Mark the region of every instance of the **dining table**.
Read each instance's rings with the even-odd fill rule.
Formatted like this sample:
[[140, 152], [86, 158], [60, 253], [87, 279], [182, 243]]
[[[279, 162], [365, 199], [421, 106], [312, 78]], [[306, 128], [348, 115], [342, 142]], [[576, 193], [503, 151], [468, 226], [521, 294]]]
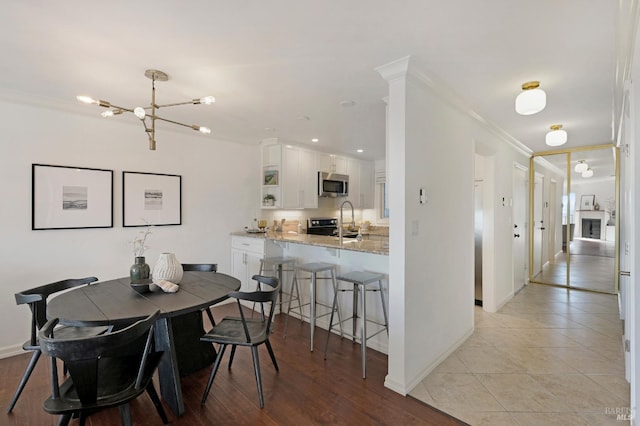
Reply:
[[[228, 299], [228, 293], [239, 289], [241, 282], [236, 278], [219, 272], [207, 272], [185, 271], [179, 285], [178, 291], [174, 293], [166, 293], [157, 288], [155, 292], [137, 293], [132, 287], [129, 277], [110, 280], [74, 289], [49, 300], [47, 307], [47, 319], [58, 318], [61, 324], [73, 326], [111, 326], [115, 329], [123, 328], [159, 310], [161, 314], [156, 321], [154, 331], [156, 350], [164, 352], [158, 367], [160, 390], [162, 397], [175, 415], [181, 416], [185, 409], [181, 386], [181, 370], [184, 376], [185, 365], [189, 364], [189, 372], [211, 365], [215, 357], [215, 351], [212, 345], [204, 344], [198, 340], [203, 333], [202, 326], [202, 310]], [[190, 319], [196, 317], [198, 328], [191, 326], [189, 330], [183, 330], [187, 324], [194, 324]]]

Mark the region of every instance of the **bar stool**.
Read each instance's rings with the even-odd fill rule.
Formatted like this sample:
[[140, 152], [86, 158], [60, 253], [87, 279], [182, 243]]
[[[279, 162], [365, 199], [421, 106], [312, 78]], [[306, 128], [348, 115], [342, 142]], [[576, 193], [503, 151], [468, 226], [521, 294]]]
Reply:
[[[276, 276], [281, 284], [279, 292], [279, 312], [283, 313], [282, 307], [283, 303], [287, 303], [289, 308], [293, 300], [300, 300], [299, 289], [294, 277], [296, 259], [292, 257], [265, 257], [260, 260], [260, 266], [258, 275], [265, 275], [267, 270], [271, 271], [272, 276]], [[283, 277], [285, 272], [291, 272], [291, 283], [287, 290], [289, 291], [284, 290], [285, 284]], [[257, 290], [261, 290], [259, 281], [257, 285]], [[263, 318], [264, 316], [264, 312], [262, 312]]]
[[[339, 320], [341, 319], [339, 308], [335, 301], [335, 295], [337, 286], [336, 279], [336, 268], [333, 264], [318, 262], [313, 262], [295, 266], [294, 283], [295, 288], [298, 288], [298, 280], [309, 280], [310, 290], [310, 301], [301, 305], [299, 298], [297, 309], [301, 318], [308, 318], [310, 323], [310, 350], [314, 351], [314, 335], [316, 320], [324, 316], [331, 315], [333, 318], [333, 313], [337, 312]], [[316, 300], [316, 282], [319, 280], [331, 280], [334, 297], [334, 302], [332, 306], [321, 303]], [[327, 308], [331, 308], [331, 311], [318, 315], [316, 311], [317, 305]], [[287, 318], [285, 322], [284, 332], [285, 336], [289, 314], [291, 310], [291, 305], [290, 303], [287, 312]], [[302, 307], [309, 305], [309, 316], [303, 314]], [[301, 272], [309, 273], [309, 277], [300, 277]], [[340, 320], [340, 331], [342, 337], [342, 323]], [[317, 276], [323, 272], [326, 276]], [[329, 272], [329, 277], [325, 274]]]
[[[360, 318], [360, 338], [362, 358], [362, 377], [366, 379], [366, 343], [369, 339], [386, 330], [388, 336], [388, 319], [383, 286], [382, 281], [385, 275], [369, 272], [353, 271], [337, 277], [338, 285], [334, 294], [334, 301], [333, 303], [334, 309], [337, 305], [338, 297], [337, 299], [338, 292], [353, 291], [353, 309], [352, 316], [343, 320], [337, 319], [340, 322], [352, 320], [353, 327], [351, 336], [354, 343], [356, 340], [356, 325], [358, 318]], [[379, 292], [384, 316], [384, 323], [380, 323], [367, 318], [366, 309], [366, 292]], [[332, 310], [325, 348], [324, 358], [327, 359], [327, 354], [329, 339], [334, 326], [333, 321], [333, 310]], [[382, 327], [384, 327], [370, 335], [367, 335], [367, 321]], [[340, 288], [339, 283], [341, 281], [351, 283], [354, 288]], [[361, 305], [362, 316], [358, 317], [358, 303]], [[377, 282], [377, 287], [373, 284]]]

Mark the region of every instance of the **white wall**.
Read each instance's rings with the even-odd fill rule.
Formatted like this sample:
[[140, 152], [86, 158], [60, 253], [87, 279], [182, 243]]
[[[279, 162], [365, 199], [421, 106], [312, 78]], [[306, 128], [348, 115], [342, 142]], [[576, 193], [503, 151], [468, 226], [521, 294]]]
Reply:
[[610, 207], [615, 207], [615, 178], [613, 177], [602, 180], [590, 181], [590, 179], [584, 179], [578, 176], [573, 178], [571, 182], [571, 189], [576, 195], [576, 201], [575, 206], [576, 210], [580, 210], [581, 195], [594, 195], [595, 203], [599, 204], [600, 210], [610, 210]]
[[[0, 323], [12, 325], [0, 330], [0, 356], [14, 353], [27, 337], [30, 318], [26, 306], [15, 306], [14, 294], [25, 289], [66, 278], [96, 276], [102, 280], [126, 276], [133, 259], [131, 241], [141, 228], [122, 228], [122, 171], [136, 171], [182, 175], [182, 225], [155, 227], [148, 241], [147, 260], [152, 268], [160, 252], [174, 252], [179, 260], [185, 262], [217, 262], [222, 273], [230, 271], [230, 233], [252, 222], [252, 213], [259, 207], [258, 178], [259, 151], [256, 146], [242, 145], [163, 127], [157, 131], [158, 151], [149, 151], [147, 139], [139, 122], [128, 117], [116, 117], [108, 121], [98, 116], [76, 115], [46, 108], [0, 101], [0, 184], [0, 195], [4, 201], [1, 215], [0, 274], [2, 281], [0, 289]], [[31, 231], [31, 163], [114, 169], [114, 227], [103, 229], [54, 230]]]
[[[390, 220], [390, 325], [389, 372], [385, 382], [386, 386], [401, 393], [406, 393], [473, 332], [473, 259], [474, 217], [473, 194], [475, 141], [481, 140], [496, 158], [495, 178], [491, 192], [497, 195], [494, 199], [493, 251], [495, 259], [511, 259], [512, 224], [510, 219], [511, 207], [500, 200], [511, 196], [513, 159], [525, 160], [469, 115], [453, 105], [427, 75], [410, 63], [407, 57], [377, 69], [389, 84], [388, 125], [388, 168], [389, 200], [392, 213]], [[500, 264], [494, 273], [493, 293], [496, 300], [508, 299], [513, 292], [511, 267]], [[419, 188], [425, 188], [428, 202], [422, 205], [418, 203]]]

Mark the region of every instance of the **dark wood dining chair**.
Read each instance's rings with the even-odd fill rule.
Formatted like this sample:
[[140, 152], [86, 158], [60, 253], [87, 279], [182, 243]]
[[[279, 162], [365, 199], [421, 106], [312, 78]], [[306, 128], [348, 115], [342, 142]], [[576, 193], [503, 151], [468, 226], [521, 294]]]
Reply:
[[[39, 339], [42, 352], [50, 357], [52, 394], [43, 404], [44, 410], [50, 414], [61, 415], [58, 425], [67, 425], [74, 415], [79, 417], [81, 426], [85, 424], [87, 417], [90, 413], [104, 408], [119, 407], [123, 426], [132, 424], [129, 402], [146, 391], [153, 403], [164, 424], [169, 423], [152, 380], [163, 353], [154, 351], [153, 346], [154, 323], [160, 314], [159, 310], [146, 318], [120, 330], [97, 336], [72, 339], [60, 339], [55, 330], [58, 319], [51, 320], [40, 330]], [[57, 372], [57, 359], [62, 360], [68, 369], [69, 377], [60, 385]]]
[[[183, 263], [182, 265], [183, 271], [211, 272], [217, 272], [218, 266], [217, 264], [187, 264]], [[212, 325], [215, 325], [215, 321], [212, 313], [210, 307], [206, 307], [205, 311]]]
[[[180, 376], [184, 377], [211, 365], [216, 357], [216, 352], [214, 347], [205, 345], [199, 341], [200, 337], [204, 334], [206, 328], [203, 319], [203, 312], [206, 313], [211, 324], [215, 326], [215, 320], [210, 306], [197, 311], [172, 317], [171, 321], [176, 351], [177, 362]], [[182, 263], [183, 271], [209, 272], [216, 273], [219, 265], [212, 263]]]
[[[28, 341], [23, 344], [23, 349], [33, 353], [14, 395], [7, 409], [7, 414], [12, 411], [39, 359], [41, 354], [38, 338], [38, 332], [45, 324], [47, 320], [46, 315], [47, 300], [52, 294], [75, 287], [92, 283], [99, 280], [95, 277], [89, 277], [77, 279], [68, 279], [44, 285], [20, 292], [15, 294], [16, 305], [27, 304], [31, 311], [31, 318], [30, 337]], [[110, 329], [107, 327], [81, 327], [59, 326], [56, 330], [56, 335], [62, 338], [72, 338], [94, 336], [102, 334]]]
[[[259, 399], [260, 407], [264, 408], [264, 401], [258, 353], [258, 346], [265, 344], [277, 372], [279, 368], [273, 350], [269, 340], [269, 336], [280, 284], [277, 278], [257, 275], [253, 275], [252, 279], [264, 285], [261, 291], [249, 292], [230, 292], [229, 297], [235, 298], [239, 309], [240, 317], [225, 317], [200, 339], [204, 342], [215, 343], [220, 345], [201, 403], [205, 403], [227, 346], [232, 346], [229, 362], [229, 370], [231, 368], [237, 345], [251, 347]], [[265, 304], [270, 304], [267, 315], [263, 318], [253, 320], [245, 317], [240, 300]], [[268, 291], [264, 291], [269, 287], [272, 287]]]

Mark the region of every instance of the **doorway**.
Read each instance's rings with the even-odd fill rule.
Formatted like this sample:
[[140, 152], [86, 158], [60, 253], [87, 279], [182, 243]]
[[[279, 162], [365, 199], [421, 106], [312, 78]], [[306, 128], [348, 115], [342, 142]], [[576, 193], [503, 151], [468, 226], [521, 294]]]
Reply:
[[522, 289], [526, 283], [527, 277], [528, 262], [526, 258], [526, 240], [528, 236], [527, 229], [526, 212], [528, 185], [527, 170], [525, 167], [515, 163], [513, 174], [513, 203], [512, 207], [513, 223], [513, 238], [512, 242], [513, 264], [513, 291], [515, 295]]
[[474, 246], [474, 298], [475, 305], [479, 306], [483, 306], [483, 284], [483, 269], [482, 265], [483, 261], [483, 240], [482, 236], [483, 232], [483, 182], [480, 180], [476, 180], [474, 184], [474, 215], [475, 219]]

